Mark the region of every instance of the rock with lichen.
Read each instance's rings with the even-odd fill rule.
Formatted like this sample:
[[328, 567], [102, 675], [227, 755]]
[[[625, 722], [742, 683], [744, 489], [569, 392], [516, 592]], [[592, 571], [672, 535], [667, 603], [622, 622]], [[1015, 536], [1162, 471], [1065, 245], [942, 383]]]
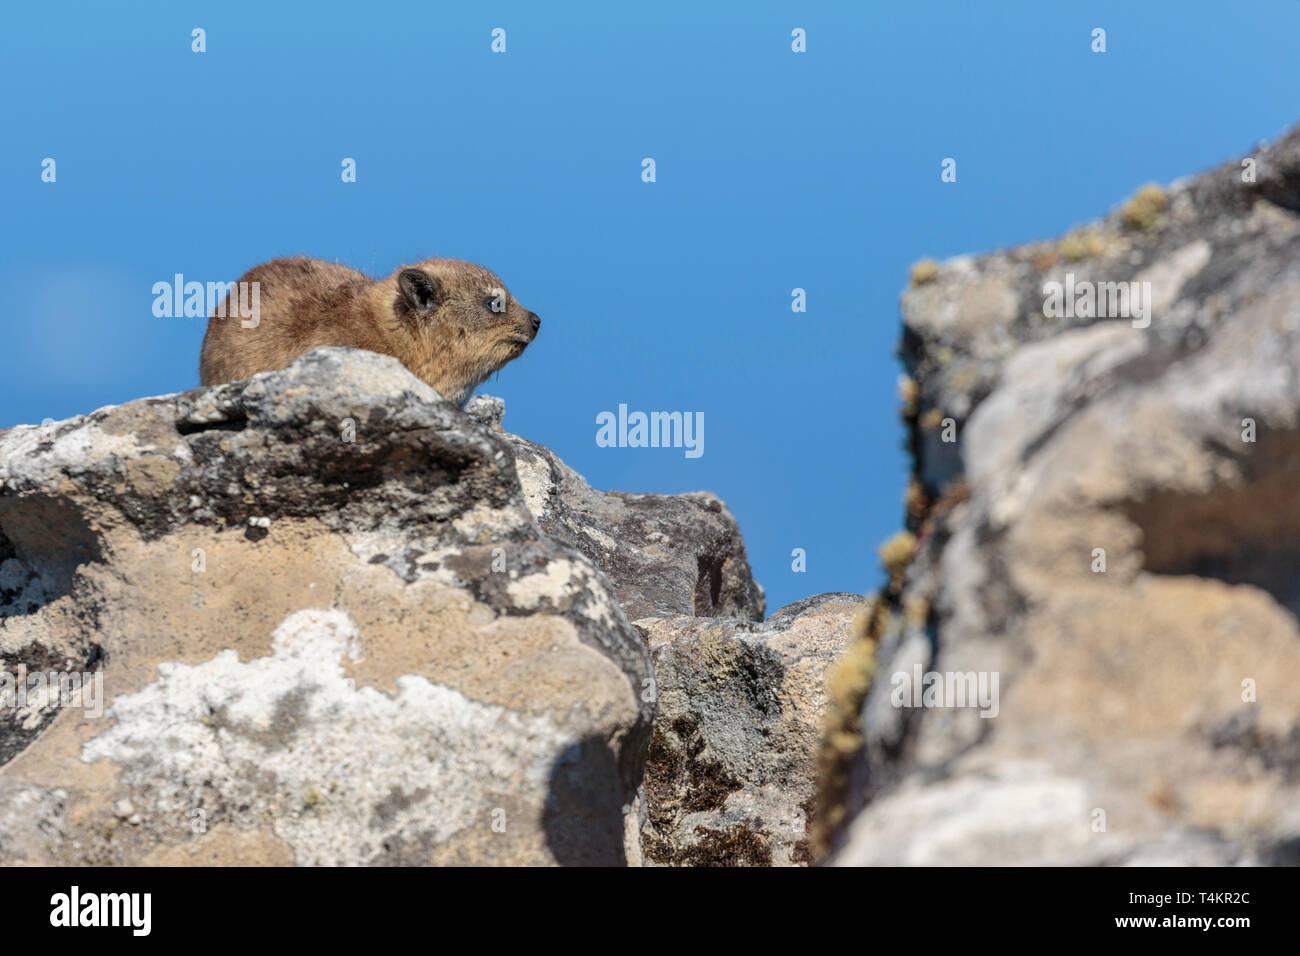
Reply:
[[[1295, 863], [1300, 842], [1300, 684], [1300, 593], [1294, 572], [1300, 553], [1300, 142], [1299, 130], [1251, 154], [1258, 176], [1247, 182], [1240, 160], [1161, 188], [1145, 187], [1113, 213], [1060, 244], [1039, 243], [940, 264], [937, 276], [903, 293], [903, 356], [915, 392], [909, 408], [914, 475], [929, 506], [906, 517], [915, 547], [887, 549], [893, 586], [882, 592], [870, 636], [876, 674], [851, 686], [854, 710], [823, 745], [833, 772], [823, 790], [826, 841], [837, 864], [1184, 864]], [[1044, 286], [1069, 274], [1075, 283], [1148, 283], [1149, 324], [1122, 314], [1046, 315]], [[990, 706], [963, 706], [939, 695], [930, 706], [899, 692], [914, 674], [998, 679]], [[944, 442], [919, 426], [931, 408], [957, 420], [956, 441]]]
[[580, 551], [542, 532], [526, 505], [510, 445], [490, 420], [464, 414], [386, 355], [323, 348], [252, 380], [114, 406], [62, 422], [0, 431], [0, 652], [6, 672], [84, 671], [92, 697], [34, 693], [0, 713], [0, 862], [13, 864], [620, 864], [637, 855], [636, 808], [653, 705], [642, 696], [652, 674], [647, 648], [619, 606], [609, 579]]
[[649, 617], [635, 622], [650, 647], [655, 665], [656, 713], [645, 773], [645, 811], [641, 833], [643, 858], [650, 865], [798, 865], [812, 861], [808, 841], [818, 773], [818, 749], [827, 702], [826, 671], [844, 652], [861, 599], [856, 595], [824, 594], [784, 607], [764, 623], [728, 618]]
[[509, 435], [527, 505], [546, 534], [579, 550], [604, 572], [614, 586], [617, 599], [630, 618], [669, 615], [704, 617], [736, 617], [757, 621], [764, 617], [765, 597], [750, 568], [737, 522], [720, 498], [708, 493], [669, 495], [596, 491], [551, 450], [515, 435]]
[[[0, 713], [0, 861], [9, 864], [609, 864], [662, 862], [741, 865], [802, 863], [825, 666], [838, 649], [847, 599], [828, 595], [784, 610], [763, 624], [764, 594], [752, 576], [735, 518], [712, 494], [636, 495], [594, 491], [550, 450], [503, 431], [504, 402], [484, 395], [457, 409], [387, 356], [329, 347], [254, 379], [111, 407], [66, 421], [0, 433], [0, 672], [85, 673], [95, 700], [35, 692]], [[662, 801], [671, 747], [681, 747], [675, 804]]]

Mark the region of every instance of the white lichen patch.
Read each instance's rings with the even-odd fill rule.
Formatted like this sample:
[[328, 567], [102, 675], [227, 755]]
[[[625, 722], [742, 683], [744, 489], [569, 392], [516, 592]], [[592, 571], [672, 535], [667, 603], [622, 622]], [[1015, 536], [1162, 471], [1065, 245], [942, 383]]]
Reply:
[[617, 626], [613, 603], [610, 599], [610, 593], [607, 588], [600, 585], [593, 574], [584, 568], [580, 568], [581, 575], [580, 579], [588, 595], [588, 600], [582, 607], [582, 614], [589, 619], [606, 627], [613, 628]]
[[528, 455], [517, 455], [516, 460], [516, 472], [522, 488], [525, 504], [529, 512], [536, 518], [540, 519], [545, 512], [546, 504], [553, 490], [549, 467], [543, 462], [536, 462]]
[[618, 546], [616, 541], [609, 535], [594, 526], [588, 526], [583, 530], [606, 551], [615, 551]]
[[517, 607], [531, 609], [539, 607], [542, 603], [549, 600], [553, 605], [559, 605], [562, 600], [572, 596], [575, 590], [574, 581], [575, 565], [573, 561], [566, 559], [558, 559], [548, 563], [544, 570], [523, 576], [508, 585], [507, 592], [513, 604]]
[[508, 585], [507, 593], [512, 603], [517, 607], [531, 610], [540, 609], [548, 600], [553, 607], [561, 607], [578, 595], [584, 599], [576, 603], [577, 608], [583, 616], [605, 627], [617, 627], [615, 611], [606, 587], [602, 586], [594, 570], [584, 564], [567, 559], [557, 559], [548, 563], [544, 570], [520, 576]]
[[14, 557], [0, 563], [0, 591], [12, 594], [9, 604], [10, 615], [4, 619], [4, 626], [0, 628], [0, 653], [15, 654], [34, 643], [48, 647], [57, 646], [58, 640], [47, 615], [26, 613], [28, 608], [42, 608], [55, 601], [71, 601], [71, 597], [59, 595], [41, 576], [34, 574]]
[[341, 661], [360, 638], [356, 624], [340, 610], [310, 609], [291, 614], [274, 632], [271, 655], [242, 663], [231, 649], [200, 665], [160, 664], [159, 679], [137, 693], [118, 697], [108, 713], [117, 723], [82, 747], [83, 761], [109, 760], [117, 764], [142, 816], [188, 820], [197, 809], [229, 815], [235, 825], [258, 826], [269, 820], [301, 864], [348, 865], [376, 861], [386, 844], [420, 848], [442, 843], [471, 828], [490, 831], [493, 810], [504, 800], [540, 804], [546, 793], [551, 765], [568, 742], [548, 717], [526, 717], [502, 707], [482, 704], [415, 674], [399, 677], [395, 697], [347, 679]]
[[452, 523], [454, 528], [468, 540], [483, 543], [494, 538], [507, 535], [528, 523], [528, 516], [514, 503], [504, 508], [495, 508], [481, 501], [475, 503], [471, 509], [457, 518]]

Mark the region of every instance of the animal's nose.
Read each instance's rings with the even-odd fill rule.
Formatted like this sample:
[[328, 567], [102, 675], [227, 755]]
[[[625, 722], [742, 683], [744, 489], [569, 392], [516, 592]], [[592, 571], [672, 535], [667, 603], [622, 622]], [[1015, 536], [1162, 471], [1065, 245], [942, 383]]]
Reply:
[[539, 316], [537, 314], [530, 311], [529, 314], [529, 319], [534, 335], [539, 331], [541, 323]]

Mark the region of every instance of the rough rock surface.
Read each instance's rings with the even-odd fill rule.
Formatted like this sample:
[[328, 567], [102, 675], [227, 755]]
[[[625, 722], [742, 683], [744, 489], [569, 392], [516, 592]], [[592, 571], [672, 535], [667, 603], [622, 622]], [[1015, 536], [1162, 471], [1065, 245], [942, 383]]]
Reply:
[[545, 533], [578, 549], [611, 579], [620, 605], [631, 619], [649, 616], [737, 617], [762, 621], [765, 608], [764, 592], [752, 576], [737, 523], [718, 497], [705, 493], [674, 495], [640, 494], [595, 491], [549, 449], [510, 434], [527, 505]]
[[102, 674], [105, 712], [37, 696], [0, 712], [0, 860], [6, 864], [237, 863], [620, 863], [637, 854], [634, 810], [652, 712], [648, 652], [601, 573], [576, 550], [541, 533], [526, 507], [508, 441], [442, 399], [387, 356], [324, 348], [282, 370], [242, 382], [116, 406], [52, 425], [14, 428], [0, 434], [0, 650], [6, 670], [73, 669]]
[[[857, 712], [859, 749], [848, 755], [847, 789], [826, 798], [852, 820], [833, 835], [840, 864], [1296, 863], [1300, 841], [1300, 516], [1300, 135], [1299, 131], [1253, 154], [1258, 180], [1244, 181], [1241, 159], [1164, 189], [1146, 189], [1107, 218], [1056, 241], [946, 263], [903, 296], [906, 415], [912, 427], [915, 474], [908, 504], [915, 556], [898, 572], [872, 637], [878, 644], [876, 677]], [[1048, 317], [1044, 285], [1069, 273], [1076, 282], [1150, 281], [1150, 325], [1117, 316]], [[997, 716], [983, 717], [972, 707], [898, 707], [891, 699], [895, 678], [914, 670], [999, 675]]]
[[[598, 493], [547, 449], [502, 432], [503, 402], [478, 396], [461, 413], [385, 355], [321, 348], [283, 370], [246, 381], [106, 408], [65, 422], [0, 431], [0, 674], [87, 674], [85, 696], [52, 682], [0, 707], [0, 862], [7, 864], [237, 864], [640, 863], [643, 824], [662, 863], [802, 863], [826, 667], [846, 637], [854, 597], [831, 595], [799, 602], [762, 625], [763, 604], [735, 520], [715, 496]], [[721, 767], [699, 792], [658, 775], [648, 801], [642, 783], [656, 705], [669, 735], [696, 719], [689, 768]], [[657, 686], [643, 633], [655, 645], [661, 675]]]
[[647, 864], [684, 865], [789, 865], [809, 862], [808, 821], [816, 791], [818, 745], [821, 737], [827, 669], [842, 652], [862, 601], [858, 595], [824, 594], [784, 607], [762, 624], [742, 620], [681, 617], [636, 620], [654, 655], [657, 709], [645, 780], [646, 819], [642, 830], [642, 853]]

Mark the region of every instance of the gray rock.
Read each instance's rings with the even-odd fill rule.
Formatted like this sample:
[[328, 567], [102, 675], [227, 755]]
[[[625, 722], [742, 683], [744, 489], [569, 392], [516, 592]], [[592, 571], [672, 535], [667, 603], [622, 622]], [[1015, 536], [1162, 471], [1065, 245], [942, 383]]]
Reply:
[[280, 371], [236, 383], [111, 407], [53, 425], [0, 431], [0, 651], [7, 666], [88, 672], [88, 689], [102, 679], [102, 706], [39, 695], [0, 714], [0, 858], [6, 864], [204, 864], [619, 863], [636, 854], [637, 793], [652, 714], [649, 653], [600, 571], [578, 551], [541, 533], [524, 503], [510, 445], [495, 428], [457, 410], [387, 356], [321, 348]]
[[571, 545], [587, 557], [612, 581], [620, 605], [631, 619], [650, 616], [738, 617], [759, 622], [764, 617], [765, 600], [762, 588], [753, 578], [737, 523], [722, 501], [708, 493], [665, 495], [595, 491], [549, 449], [509, 434], [527, 506], [548, 536]]
[[[1243, 184], [1239, 160], [1127, 204], [1079, 236], [946, 263], [935, 278], [904, 294], [904, 349], [917, 394], [912, 436], [916, 479], [930, 497], [911, 525], [920, 542], [880, 637], [880, 674], [862, 702], [863, 742], [843, 809], [857, 816], [835, 836], [839, 864], [1217, 864], [1294, 862], [1300, 836], [1300, 749], [1300, 592], [1293, 572], [1300, 554], [1300, 245], [1300, 137], [1300, 130], [1258, 154], [1259, 182]], [[1068, 272], [1079, 282], [1151, 282], [1150, 326], [1123, 316], [1048, 318], [1042, 286]], [[890, 689], [914, 660], [937, 674], [998, 676], [997, 713], [984, 719], [971, 707], [911, 707], [890, 701]], [[960, 422], [960, 441], [942, 446], [927, 435], [941, 415]]]
[[847, 645], [851, 624], [863, 601], [856, 595], [824, 594], [784, 607], [763, 624], [731, 618], [646, 618], [635, 622], [653, 651], [658, 705], [645, 780], [646, 817], [642, 832], [643, 855], [648, 865], [794, 865], [809, 863], [808, 828], [817, 781], [817, 756], [826, 701], [826, 671]]
[[464, 411], [471, 417], [482, 424], [500, 428], [503, 422], [505, 411], [505, 401], [498, 397], [485, 395], [476, 395], [471, 398], [466, 405]]

